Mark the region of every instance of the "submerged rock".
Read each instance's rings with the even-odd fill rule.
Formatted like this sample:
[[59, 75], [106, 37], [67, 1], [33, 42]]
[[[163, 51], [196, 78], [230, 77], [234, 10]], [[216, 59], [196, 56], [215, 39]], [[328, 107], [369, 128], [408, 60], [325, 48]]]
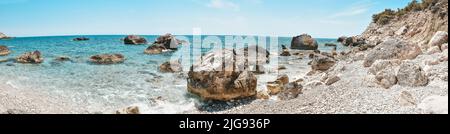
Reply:
[[412, 62], [408, 61], [409, 62], [406, 62], [401, 65], [397, 75], [398, 83], [399, 85], [416, 87], [417, 86], [426, 86], [428, 83], [428, 77], [421, 67], [418, 65]]
[[161, 65], [160, 65], [159, 69], [161, 72], [168, 73], [181, 72], [182, 70], [182, 66], [180, 62], [178, 61], [170, 61], [166, 62]]
[[308, 50], [317, 50], [318, 48], [318, 44], [316, 40], [309, 35], [307, 34], [302, 34], [302, 35], [294, 37], [293, 38], [291, 44], [291, 49]]
[[130, 35], [126, 37], [125, 37], [123, 41], [124, 41], [124, 44], [131, 45], [138, 45], [147, 44], [147, 40], [143, 37], [136, 35]]
[[0, 56], [5, 56], [10, 54], [11, 52], [8, 48], [7, 46], [0, 45]]
[[125, 58], [126, 57], [121, 54], [100, 54], [102, 55], [97, 55], [91, 56], [90, 60], [92, 63], [99, 64], [113, 64], [120, 63], [124, 62]]
[[200, 60], [193, 64], [188, 74], [188, 90], [189, 92], [197, 95], [206, 100], [212, 100], [227, 101], [244, 98], [252, 97], [256, 96], [257, 79], [255, 75], [251, 72], [247, 70], [249, 61], [242, 59], [245, 57], [238, 57], [235, 51], [226, 49], [222, 49], [207, 54]]
[[27, 52], [23, 54], [16, 58], [16, 62], [21, 63], [38, 64], [43, 62], [44, 60], [43, 56], [42, 56], [40, 51], [36, 51], [32, 52]]

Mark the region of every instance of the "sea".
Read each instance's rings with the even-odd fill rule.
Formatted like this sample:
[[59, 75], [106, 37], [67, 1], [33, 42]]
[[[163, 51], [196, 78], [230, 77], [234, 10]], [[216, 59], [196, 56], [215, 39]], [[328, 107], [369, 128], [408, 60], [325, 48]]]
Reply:
[[[185, 51], [175, 52], [177, 51], [156, 55], [150, 55], [144, 54], [144, 50], [159, 36], [153, 35], [144, 36], [150, 43], [146, 45], [124, 45], [122, 40], [126, 35], [88, 35], [84, 36], [79, 35], [75, 36], [54, 36], [32, 37], [19, 37], [7, 40], [0, 40], [0, 45], [5, 45], [13, 52], [7, 56], [0, 56], [0, 60], [10, 58], [14, 58], [26, 52], [38, 50], [44, 55], [44, 62], [41, 64], [20, 64], [13, 61], [0, 63], [0, 82], [7, 84], [17, 89], [26, 90], [61, 96], [76, 104], [80, 104], [91, 112], [111, 113], [119, 108], [135, 105], [140, 106], [144, 113], [178, 113], [192, 109], [199, 103], [199, 99], [187, 92], [187, 87], [186, 74], [174, 73], [161, 73], [158, 69], [161, 64], [165, 62], [173, 59], [174, 55], [186, 55]], [[218, 39], [223, 42], [210, 43], [209, 47], [205, 48], [191, 47], [194, 49], [201, 49], [202, 54], [215, 50], [210, 47], [218, 44], [231, 45], [235, 46], [243, 40], [240, 40], [235, 44], [226, 43], [226, 38], [229, 37], [235, 38], [244, 36], [228, 36], [223, 35], [219, 36], [196, 36], [188, 35], [179, 37], [189, 41], [180, 47], [203, 45], [205, 39]], [[108, 65], [98, 65], [88, 62], [91, 55], [117, 53], [123, 54], [126, 58], [125, 63]], [[281, 45], [289, 46], [293, 37], [256, 37], [252, 36], [252, 38], [265, 38], [268, 43], [272, 39], [277, 42], [266, 46], [270, 47], [270, 52], [274, 54], [280, 53], [281, 49]], [[347, 49], [332, 39], [318, 38], [319, 50], [324, 51], [331, 51], [334, 47], [328, 47], [323, 44], [328, 43], [333, 43], [338, 44], [337, 48], [338, 52]], [[71, 61], [63, 62], [59, 62], [53, 59], [61, 56], [70, 57]], [[72, 41], [78, 37], [86, 37], [91, 40], [86, 41]], [[304, 69], [308, 68], [305, 60]], [[277, 57], [277, 55], [271, 55]]]

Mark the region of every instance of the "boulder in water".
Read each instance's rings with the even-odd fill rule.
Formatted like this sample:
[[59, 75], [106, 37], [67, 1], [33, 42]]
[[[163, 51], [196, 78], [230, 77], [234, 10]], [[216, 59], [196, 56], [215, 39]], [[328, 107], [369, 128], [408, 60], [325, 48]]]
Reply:
[[0, 45], [0, 56], [5, 56], [10, 54], [11, 52], [8, 48], [7, 46]]
[[147, 40], [143, 37], [136, 35], [130, 35], [126, 37], [123, 40], [125, 44], [130, 45], [138, 45], [147, 44]]
[[308, 50], [317, 50], [318, 48], [318, 44], [316, 40], [311, 36], [307, 34], [302, 34], [302, 35], [294, 37], [293, 38], [291, 44], [291, 49]]
[[74, 38], [73, 41], [86, 41], [91, 40], [89, 38], [85, 37], [77, 37], [79, 38]]
[[113, 64], [120, 63], [124, 62], [125, 58], [126, 57], [121, 54], [100, 54], [102, 55], [97, 55], [91, 56], [90, 60], [92, 63], [99, 64]]
[[43, 62], [44, 60], [43, 56], [42, 56], [40, 51], [36, 51], [32, 52], [27, 52], [23, 54], [16, 58], [16, 62], [21, 63], [38, 64]]

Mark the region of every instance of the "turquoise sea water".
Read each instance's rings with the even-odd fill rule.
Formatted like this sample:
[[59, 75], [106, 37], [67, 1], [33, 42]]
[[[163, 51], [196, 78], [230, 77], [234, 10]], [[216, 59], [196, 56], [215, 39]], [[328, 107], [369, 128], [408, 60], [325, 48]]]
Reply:
[[[91, 39], [87, 41], [75, 42], [71, 40], [79, 36], [26, 37], [16, 38], [9, 40], [0, 40], [0, 45], [8, 46], [12, 50], [12, 54], [5, 56], [1, 56], [0, 59], [12, 58], [16, 57], [25, 52], [37, 50], [41, 51], [45, 59], [44, 63], [38, 65], [20, 64], [10, 62], [0, 63], [0, 81], [17, 88], [61, 95], [70, 99], [75, 102], [86, 105], [95, 111], [110, 111], [115, 109], [132, 105], [142, 105], [146, 106], [147, 113], [175, 113], [193, 107], [196, 100], [187, 94], [186, 85], [186, 76], [179, 74], [170, 74], [157, 72], [160, 64], [171, 59], [172, 53], [157, 55], [147, 55], [142, 52], [149, 46], [147, 45], [140, 45], [136, 46], [124, 45], [121, 39], [126, 36], [118, 35], [111, 36], [83, 36]], [[105, 53], [120, 53], [126, 56], [126, 60], [123, 64], [107, 65], [94, 65], [88, 62], [90, 56]], [[324, 43], [331, 42], [337, 44], [334, 39], [318, 39], [321, 51], [330, 51], [333, 47], [325, 47]], [[289, 45], [291, 41], [291, 37], [278, 37], [279, 45]], [[56, 62], [53, 59], [59, 56], [69, 56], [73, 61], [65, 62]], [[164, 105], [155, 105], [152, 99], [160, 96], [165, 100]], [[153, 42], [158, 36], [144, 36], [149, 42]], [[280, 49], [270, 49], [277, 52]], [[204, 53], [210, 49], [203, 49]], [[344, 49], [341, 45], [338, 50]], [[187, 37], [192, 40], [192, 35]], [[218, 36], [223, 40], [224, 36]], [[279, 46], [271, 46], [275, 48]]]

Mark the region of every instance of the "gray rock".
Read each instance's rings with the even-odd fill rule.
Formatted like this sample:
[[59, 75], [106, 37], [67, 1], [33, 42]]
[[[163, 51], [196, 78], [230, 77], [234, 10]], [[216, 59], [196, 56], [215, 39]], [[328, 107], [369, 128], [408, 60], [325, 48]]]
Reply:
[[432, 38], [429, 42], [428, 45], [428, 47], [439, 46], [439, 48], [442, 44], [447, 43], [448, 43], [448, 33], [444, 31], [438, 31]]
[[386, 69], [377, 73], [375, 77], [376, 83], [380, 85], [382, 87], [386, 89], [388, 89], [395, 85], [398, 81], [396, 75], [395, 76], [395, 71], [392, 69]]
[[413, 59], [415, 58], [422, 53], [421, 49], [415, 44], [412, 44], [408, 42], [402, 41], [404, 40], [394, 38], [390, 38], [377, 46], [367, 54], [364, 60], [364, 67], [370, 67], [375, 61], [380, 60], [397, 59], [404, 60], [409, 59]]
[[399, 85], [416, 87], [417, 86], [426, 86], [428, 83], [428, 78], [426, 74], [420, 66], [413, 62], [409, 61], [402, 63], [401, 65], [397, 75], [398, 83]]

